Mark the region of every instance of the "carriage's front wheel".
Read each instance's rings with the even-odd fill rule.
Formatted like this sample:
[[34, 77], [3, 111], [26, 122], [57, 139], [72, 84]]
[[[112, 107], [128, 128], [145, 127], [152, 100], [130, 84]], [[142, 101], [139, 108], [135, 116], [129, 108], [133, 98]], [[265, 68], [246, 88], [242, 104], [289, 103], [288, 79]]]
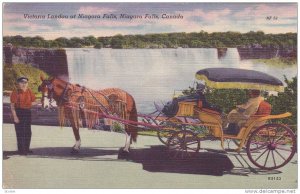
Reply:
[[168, 143], [168, 141], [172, 136], [175, 131], [176, 130], [167, 130], [161, 129], [163, 130], [158, 130], [157, 133], [158, 138], [163, 144], [167, 145]]
[[193, 157], [199, 152], [200, 148], [200, 140], [195, 133], [186, 130], [183, 130], [181, 131], [176, 132], [169, 138], [168, 143], [168, 152], [170, 157], [172, 158], [179, 159], [177, 158], [181, 159]]
[[159, 140], [165, 145], [168, 145], [168, 142], [171, 137], [172, 137], [175, 132], [180, 130], [178, 124], [182, 123], [183, 122], [179, 119], [175, 117], [172, 117], [165, 121], [163, 121], [158, 125], [163, 126], [163, 128], [157, 131], [157, 135]]
[[284, 125], [280, 124], [266, 124], [253, 131], [250, 136], [247, 142], [246, 148], [248, 157], [253, 164], [262, 169], [269, 170], [277, 169], [283, 166], [289, 162], [295, 154], [296, 148], [296, 139], [294, 134], [292, 130], [288, 127]]

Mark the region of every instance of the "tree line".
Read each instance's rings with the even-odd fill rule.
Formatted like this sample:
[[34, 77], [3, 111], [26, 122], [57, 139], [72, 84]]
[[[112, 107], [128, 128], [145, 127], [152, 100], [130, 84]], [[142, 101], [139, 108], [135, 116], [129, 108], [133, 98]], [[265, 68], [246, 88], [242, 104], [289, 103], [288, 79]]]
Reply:
[[210, 33], [203, 31], [199, 32], [186, 33], [184, 32], [178, 33], [163, 33], [139, 35], [123, 35], [119, 34], [114, 36], [102, 37], [87, 36], [82, 38], [76, 37], [70, 38], [60, 37], [53, 40], [45, 40], [42, 36], [28, 37], [24, 37], [20, 35], [14, 36], [4, 36], [3, 40], [4, 45], [10, 43], [15, 46], [26, 47], [49, 48], [80, 48], [85, 47], [126, 49], [127, 48], [176, 48], [180, 47], [187, 48], [212, 48], [233, 47], [253, 45], [257, 45], [265, 47], [282, 48], [287, 48], [296, 49], [297, 45], [297, 33], [271, 34], [266, 34], [260, 30], [256, 32], [252, 31], [246, 33], [234, 32], [216, 32]]

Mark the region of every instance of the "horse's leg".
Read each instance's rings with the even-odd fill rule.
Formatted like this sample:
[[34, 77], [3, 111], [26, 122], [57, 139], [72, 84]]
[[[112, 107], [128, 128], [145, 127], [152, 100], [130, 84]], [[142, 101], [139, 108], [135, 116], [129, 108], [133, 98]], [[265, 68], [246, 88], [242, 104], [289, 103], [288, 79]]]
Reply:
[[[126, 140], [125, 141], [125, 145], [123, 149], [123, 151], [128, 152], [129, 152], [129, 150], [131, 142], [131, 136], [132, 135], [128, 134], [127, 130], [125, 130]], [[126, 125], [125, 127], [127, 127]]]
[[73, 129], [73, 133], [75, 137], [76, 142], [75, 143], [73, 147], [72, 146], [72, 151], [75, 152], [79, 152], [81, 144], [81, 141], [79, 132], [79, 128], [78, 128], [74, 126], [71, 128]]
[[73, 147], [72, 146], [72, 151], [70, 152], [74, 153], [78, 153], [80, 148], [81, 142], [81, 140], [79, 132], [79, 127], [80, 126], [76, 125], [75, 121], [76, 122], [74, 117], [70, 115], [72, 115], [73, 114], [68, 114], [69, 118], [69, 120], [71, 123], [71, 124], [73, 131], [74, 136], [76, 141]]
[[[131, 146], [132, 141], [136, 142], [137, 134], [137, 127], [132, 124], [128, 125], [125, 125], [125, 131], [126, 139], [125, 146], [123, 150], [127, 152], [129, 152], [130, 144]], [[138, 121], [137, 114], [136, 106], [134, 100], [131, 96], [128, 96], [127, 99], [128, 99], [127, 104], [129, 106], [125, 107], [130, 109], [128, 110], [127, 108], [126, 112], [126, 116], [128, 120], [137, 122]], [[129, 101], [130, 98], [130, 103]]]

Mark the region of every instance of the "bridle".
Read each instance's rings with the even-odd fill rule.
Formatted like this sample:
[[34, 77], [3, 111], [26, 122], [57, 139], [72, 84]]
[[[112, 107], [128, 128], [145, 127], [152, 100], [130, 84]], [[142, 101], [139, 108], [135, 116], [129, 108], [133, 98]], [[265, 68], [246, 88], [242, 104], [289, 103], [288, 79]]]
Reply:
[[[46, 96], [43, 92], [42, 94], [42, 98], [46, 98], [45, 97], [49, 99], [49, 105], [52, 109], [53, 107], [52, 102], [54, 102], [54, 97], [53, 99], [54, 93], [54, 88], [52, 82], [48, 80], [44, 80], [42, 84], [43, 85], [45, 85], [48, 89], [48, 93]], [[70, 83], [68, 82], [67, 82], [63, 90], [63, 91], [62, 95], [60, 95], [58, 100], [57, 103], [58, 106], [63, 104], [64, 103], [69, 101], [69, 99], [67, 95], [65, 94], [67, 94], [67, 90]], [[42, 92], [41, 87], [40, 85], [37, 91]]]

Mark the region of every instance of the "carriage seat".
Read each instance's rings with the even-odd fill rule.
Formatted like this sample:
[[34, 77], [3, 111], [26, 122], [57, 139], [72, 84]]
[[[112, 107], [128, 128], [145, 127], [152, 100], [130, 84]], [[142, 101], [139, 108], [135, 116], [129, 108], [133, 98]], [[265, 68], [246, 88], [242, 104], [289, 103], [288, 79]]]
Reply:
[[[262, 101], [259, 106], [257, 111], [254, 115], [250, 116], [250, 118], [245, 122], [244, 127], [246, 127], [250, 125], [250, 124], [254, 122], [258, 119], [262, 117], [264, 117], [270, 115], [271, 115], [271, 111], [272, 109], [271, 105], [267, 102], [266, 101]], [[264, 120], [266, 121], [262, 121], [255, 123], [254, 127], [256, 128], [265, 124], [268, 121]]]
[[258, 116], [266, 116], [271, 114], [271, 106], [268, 102], [264, 101], [262, 101], [259, 105], [258, 109], [255, 115]]

